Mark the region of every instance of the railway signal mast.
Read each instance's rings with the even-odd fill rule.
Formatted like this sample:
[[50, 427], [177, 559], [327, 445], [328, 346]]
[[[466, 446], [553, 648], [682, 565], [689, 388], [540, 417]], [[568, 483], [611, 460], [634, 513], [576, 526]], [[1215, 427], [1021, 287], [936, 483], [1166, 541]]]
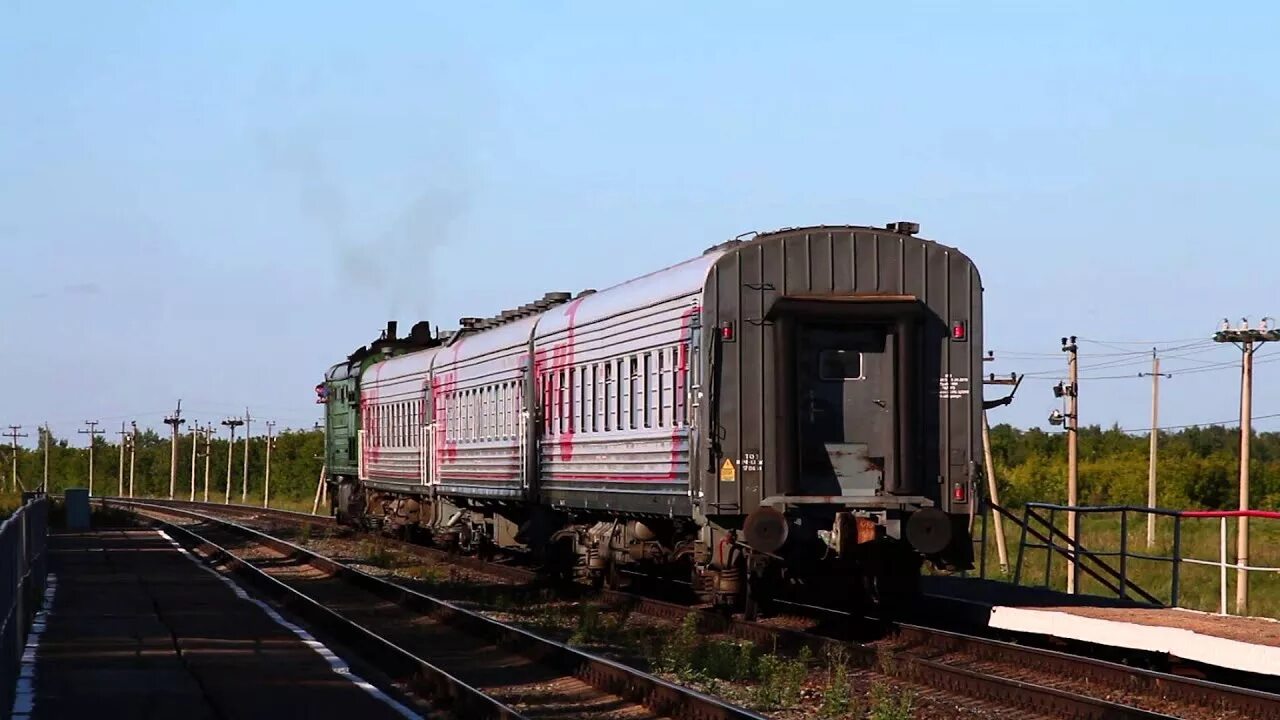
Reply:
[[126, 447], [128, 444], [128, 434], [125, 421], [121, 422], [119, 450], [118, 469], [118, 496], [124, 497], [124, 478], [125, 456]]
[[177, 463], [177, 449], [179, 426], [186, 422], [181, 417], [181, 400], [179, 399], [177, 404], [177, 408], [174, 414], [166, 417], [163, 422], [171, 427], [171, 455], [170, 474], [169, 497], [170, 500], [174, 499], [175, 494]]
[[268, 507], [270, 483], [271, 465], [271, 453], [276, 439], [273, 437], [274, 421], [268, 421], [266, 424], [267, 428], [266, 441], [266, 453], [263, 504], [264, 508]]
[[[1280, 330], [1269, 328], [1267, 320], [1274, 322], [1274, 318], [1263, 317], [1259, 328], [1249, 328], [1247, 319], [1243, 319], [1240, 328], [1231, 329], [1226, 318], [1213, 338], [1215, 342], [1231, 343], [1242, 351], [1240, 447], [1239, 509], [1246, 512], [1249, 508], [1249, 474], [1251, 427], [1251, 409], [1253, 369], [1253, 357], [1258, 347], [1267, 342], [1280, 340]], [[1248, 577], [1248, 518], [1242, 515], [1238, 520], [1237, 555], [1237, 581], [1236, 614], [1247, 615]]]
[[216, 432], [216, 428], [211, 423], [201, 430], [204, 437], [204, 477], [203, 500], [206, 504], [209, 500], [209, 489], [212, 437]]
[[49, 454], [49, 447], [52, 440], [53, 439], [47, 421], [41, 429], [43, 442], [43, 473], [41, 487], [41, 492], [48, 493], [48, 476]]
[[230, 428], [230, 435], [228, 451], [227, 471], [224, 504], [229, 504], [230, 498], [231, 478], [236, 428], [245, 424], [245, 420], [235, 417], [223, 419], [221, 424]]
[[129, 480], [128, 484], [129, 490], [129, 497], [134, 497], [134, 488], [135, 468], [136, 450], [138, 442], [138, 431], [136, 421], [130, 421], [131, 430], [131, 434], [128, 440], [129, 460]]
[[192, 444], [192, 451], [189, 501], [194, 502], [196, 491], [196, 481], [197, 459], [199, 440], [201, 429], [198, 421], [193, 421], [190, 432]]
[[242, 485], [242, 504], [246, 503], [247, 499], [247, 484], [249, 469], [249, 460], [252, 418], [247, 407], [243, 422], [245, 426], [245, 440], [243, 466]]

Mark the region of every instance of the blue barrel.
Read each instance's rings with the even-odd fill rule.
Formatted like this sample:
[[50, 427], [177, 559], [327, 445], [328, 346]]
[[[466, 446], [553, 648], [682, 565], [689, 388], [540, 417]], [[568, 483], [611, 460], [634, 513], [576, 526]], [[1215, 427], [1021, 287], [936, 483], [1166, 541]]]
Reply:
[[83, 488], [69, 488], [64, 491], [66, 514], [66, 524], [68, 529], [88, 529], [90, 525], [90, 517], [89, 494], [88, 490]]

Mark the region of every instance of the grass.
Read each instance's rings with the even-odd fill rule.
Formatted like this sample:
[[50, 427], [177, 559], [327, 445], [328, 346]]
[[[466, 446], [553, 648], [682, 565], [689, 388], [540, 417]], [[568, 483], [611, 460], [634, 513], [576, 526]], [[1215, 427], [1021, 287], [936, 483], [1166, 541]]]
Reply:
[[[1189, 559], [1219, 561], [1221, 521], [1215, 518], [1185, 518], [1181, 520], [1178, 606], [1212, 613], [1219, 610], [1220, 568], [1185, 561]], [[1125, 549], [1130, 555], [1125, 565], [1125, 578], [1166, 604], [1172, 604], [1174, 517], [1155, 516], [1155, 541], [1149, 550], [1147, 544], [1146, 516], [1130, 513], [1124, 526]], [[1119, 513], [1080, 515], [1078, 540], [1087, 550], [1097, 553], [1117, 553], [1121, 550], [1122, 523]], [[1256, 567], [1280, 567], [1280, 521], [1254, 519], [1249, 523], [1250, 539], [1249, 565]], [[1280, 572], [1250, 572], [1248, 615], [1280, 618]], [[988, 529], [985, 578], [1012, 582], [1019, 549], [1020, 526], [1004, 521], [1010, 567], [1008, 574], [1001, 574], [997, 553], [994, 522]], [[1041, 586], [1045, 585], [1047, 550], [1028, 547], [1023, 551], [1020, 584]], [[1079, 593], [1116, 597], [1116, 593], [1082, 570], [1078, 573]], [[1066, 589], [1066, 559], [1054, 552], [1050, 568], [1048, 587], [1059, 590]], [[1227, 518], [1227, 563], [1235, 562], [1237, 519]], [[1228, 612], [1235, 614], [1236, 571], [1229, 567], [1227, 575]], [[1066, 513], [1057, 513], [1053, 525], [1066, 532]], [[1103, 558], [1114, 570], [1119, 570], [1119, 557]], [[975, 537], [982, 533], [982, 519], [975, 522]], [[1119, 582], [1102, 571], [1098, 573], [1117, 586]], [[1027, 544], [1040, 544], [1028, 532]], [[1044, 526], [1033, 522], [1032, 527], [1044, 534]], [[1134, 558], [1133, 553], [1162, 559]], [[1131, 591], [1130, 598], [1142, 599]], [[1087, 563], [1097, 571], [1095, 563]]]
[[22, 496], [20, 491], [0, 491], [0, 519], [6, 518], [19, 508], [22, 503]]

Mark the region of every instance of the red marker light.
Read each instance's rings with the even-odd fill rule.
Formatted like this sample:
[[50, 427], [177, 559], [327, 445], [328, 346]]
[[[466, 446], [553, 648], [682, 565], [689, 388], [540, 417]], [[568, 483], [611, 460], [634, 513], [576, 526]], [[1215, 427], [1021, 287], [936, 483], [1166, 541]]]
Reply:
[[734, 337], [734, 332], [733, 323], [727, 321], [722, 324], [720, 330], [721, 337], [723, 341], [733, 341]]
[[962, 341], [966, 340], [967, 336], [967, 330], [965, 321], [961, 320], [953, 321], [951, 329], [951, 336], [953, 340]]
[[966, 502], [967, 497], [965, 485], [962, 483], [954, 483], [953, 486], [952, 499], [956, 502]]

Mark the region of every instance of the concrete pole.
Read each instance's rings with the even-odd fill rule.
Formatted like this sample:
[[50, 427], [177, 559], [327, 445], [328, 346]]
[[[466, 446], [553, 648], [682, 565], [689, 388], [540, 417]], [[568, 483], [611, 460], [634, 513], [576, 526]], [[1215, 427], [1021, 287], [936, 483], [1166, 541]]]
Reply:
[[207, 503], [209, 500], [209, 488], [211, 455], [211, 445], [212, 439], [215, 429], [211, 424], [203, 430], [205, 442], [205, 459], [204, 478], [203, 501]]
[[[231, 431], [230, 433], [228, 455], [226, 484], [225, 491], [224, 504], [229, 504], [231, 483], [231, 475], [234, 451], [235, 429], [242, 421], [236, 421], [229, 425]], [[228, 424], [225, 420], [223, 424]]]
[[137, 441], [137, 429], [136, 422], [131, 422], [132, 430], [132, 435], [129, 446], [129, 498], [134, 497], [135, 462]]
[[[1076, 338], [1072, 336], [1069, 343], [1063, 338], [1063, 350], [1069, 353], [1068, 360], [1068, 402], [1069, 410], [1067, 419], [1068, 469], [1068, 505], [1074, 507], [1078, 501], [1078, 386], [1078, 348], [1076, 344]], [[1074, 545], [1076, 539], [1076, 512], [1067, 511], [1067, 536], [1072, 547], [1068, 547], [1067, 584], [1067, 593], [1073, 594], [1077, 591], [1076, 560]]]
[[124, 477], [125, 455], [125, 449], [128, 433], [126, 429], [126, 424], [123, 420], [121, 424], [121, 429], [119, 433], [120, 437], [118, 468], [118, 497], [124, 497]]
[[42, 491], [48, 493], [49, 489], [48, 480], [49, 452], [49, 447], [51, 443], [51, 434], [47, 422], [44, 427], [43, 468]]
[[246, 428], [245, 437], [242, 483], [242, 504], [247, 503], [247, 484], [249, 465], [249, 461], [251, 430], [251, 426], [252, 418], [247, 407], [244, 422]]
[[177, 447], [179, 430], [179, 426], [185, 422], [181, 417], [181, 400], [179, 400], [175, 414], [165, 418], [164, 422], [171, 426], [171, 454], [170, 475], [169, 498], [170, 500], [174, 499], [176, 488], [176, 474], [178, 458], [177, 453]]
[[[990, 436], [989, 424], [986, 410], [984, 408], [982, 416], [982, 433], [984, 460], [987, 472], [988, 491], [991, 502], [999, 506], [999, 502]], [[1001, 514], [993, 509], [992, 514], [994, 525], [999, 561], [1002, 574], [1007, 574], [1009, 569], [1006, 541], [1003, 529], [1003, 518]]]
[[[1239, 510], [1244, 511], [1249, 510], [1249, 473], [1251, 429], [1251, 406], [1254, 342], [1250, 339], [1243, 342], [1241, 412], [1239, 502]], [[1238, 519], [1238, 529], [1236, 614], [1247, 615], [1248, 572], [1245, 568], [1248, 564], [1248, 518], [1243, 516]]]
[[[1153, 362], [1151, 375], [1152, 379], [1151, 423], [1149, 446], [1148, 496], [1148, 508], [1155, 508], [1157, 503], [1158, 414], [1159, 398], [1160, 361], [1154, 348], [1152, 352]], [[1155, 533], [1155, 513], [1147, 513], [1147, 548], [1151, 549], [1154, 545]]]
[[196, 479], [197, 457], [200, 430], [198, 422], [194, 423], [191, 431], [192, 447], [190, 483], [190, 492], [189, 501], [194, 502], [196, 491]]
[[266, 458], [263, 501], [263, 507], [268, 508], [270, 483], [272, 447], [274, 443], [273, 434], [274, 421], [267, 421], [266, 448]]
[[96, 429], [97, 421], [86, 421], [84, 422], [90, 428], [86, 430], [79, 430], [78, 432], [89, 435], [89, 468], [88, 487], [89, 495], [93, 497], [93, 481], [94, 459], [94, 441], [98, 435], [104, 432]]

